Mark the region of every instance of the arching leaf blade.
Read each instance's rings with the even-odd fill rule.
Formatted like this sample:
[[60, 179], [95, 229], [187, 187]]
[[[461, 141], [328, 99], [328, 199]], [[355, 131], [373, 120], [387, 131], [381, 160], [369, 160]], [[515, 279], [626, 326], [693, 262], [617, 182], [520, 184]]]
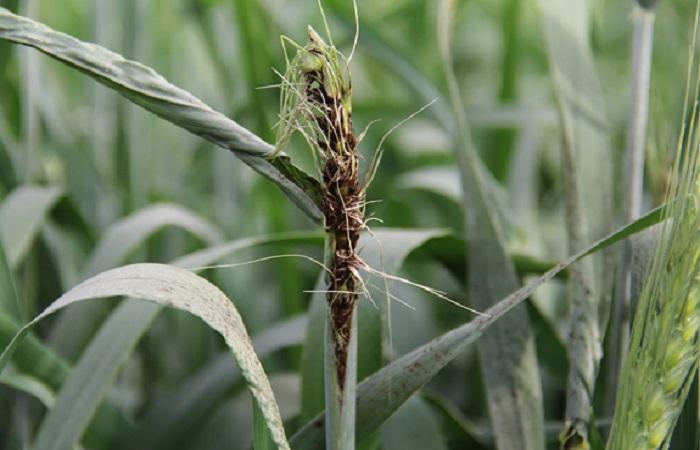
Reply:
[[[118, 306], [109, 319], [100, 329], [86, 351], [90, 351], [95, 357], [81, 359], [68, 376], [69, 382], [78, 385], [94, 382], [98, 383], [89, 395], [84, 395], [81, 399], [85, 405], [75, 419], [86, 427], [94, 407], [99, 404], [121, 362], [129, 355], [133, 348], [133, 342], [137, 342], [147, 330], [160, 309], [153, 310], [149, 304], [136, 301], [127, 301]], [[173, 265], [194, 270], [216, 263], [241, 251], [265, 244], [283, 243], [296, 244], [320, 244], [323, 240], [322, 234], [313, 232], [289, 232], [284, 233], [240, 239], [199, 250], [173, 261]], [[216, 386], [227, 385], [222, 379], [233, 382], [227, 379], [232, 365], [229, 356], [226, 360], [217, 360], [213, 367], [199, 379], [194, 379], [186, 385], [187, 390], [202, 383], [214, 390]], [[34, 369], [32, 361], [45, 361], [41, 352], [35, 348], [39, 343], [32, 337], [19, 341], [20, 352], [15, 353], [15, 358]], [[209, 397], [203, 393], [195, 398], [189, 395], [180, 399], [168, 410], [181, 411], [180, 404], [186, 410], [201, 404], [206, 408]], [[273, 335], [265, 337], [260, 335], [260, 341], [255, 342], [261, 347], [255, 350], [263, 354], [274, 349], [276, 345], [281, 345], [279, 336]], [[61, 366], [62, 371], [50, 370], [56, 364], [47, 366], [48, 373], [62, 376], [55, 379], [51, 386], [58, 389], [66, 378], [68, 368]], [[3, 327], [5, 323], [0, 315], [0, 339], [5, 338], [7, 342], [19, 329], [18, 325]], [[153, 448], [152, 443], [160, 441], [149, 439], [164, 435], [158, 432], [159, 428], [143, 442], [144, 448]], [[102, 365], [110, 368], [99, 377], [95, 375]], [[104, 423], [101, 407], [95, 420]], [[183, 425], [175, 420], [183, 417], [177, 413], [173, 418], [178, 426]], [[81, 305], [75, 305], [72, 309], [90, 305], [88, 303]], [[298, 325], [290, 324], [291, 330], [296, 330]], [[115, 357], [107, 357], [108, 349], [111, 353]], [[164, 428], [172, 430], [166, 422]], [[112, 431], [108, 438], [115, 438]], [[117, 349], [114, 343], [120, 343]], [[284, 327], [283, 332], [290, 330]], [[116, 324], [108, 326], [108, 322]], [[45, 359], [50, 362], [54, 359]]]
[[[218, 244], [222, 239], [222, 233], [205, 219], [182, 206], [166, 203], [159, 203], [144, 207], [116, 221], [106, 229], [85, 263], [80, 279], [84, 280], [101, 272], [118, 266], [125, 263], [127, 257], [155, 234], [167, 227], [175, 227], [186, 231], [209, 245]], [[48, 339], [68, 360], [75, 360], [86, 345], [98, 326], [97, 319], [104, 316], [104, 305], [97, 303], [85, 303], [64, 311], [52, 328]]]
[[160, 117], [201, 137], [219, 146], [230, 150], [246, 164], [275, 183], [299, 207], [317, 223], [323, 218], [320, 209], [320, 189], [316, 180], [293, 165], [286, 155], [272, 156], [274, 148], [254, 134], [226, 116], [214, 110], [189, 93], [171, 84], [163, 77], [144, 65], [125, 59], [120, 55], [95, 44], [86, 43], [27, 18], [16, 15], [0, 7], [0, 39], [32, 47], [86, 74], [108, 87], [115, 90], [128, 99]]
[[[212, 328], [221, 334], [232, 352], [255, 400], [259, 406], [278, 448], [289, 449], [278, 408], [268, 380], [255, 353], [242, 320], [232, 302], [217, 288], [209, 282], [186, 270], [161, 264], [135, 264], [104, 272], [76, 286], [54, 302], [20, 331], [0, 356], [0, 368], [4, 365], [20, 338], [38, 322], [49, 315], [73, 303], [85, 300], [123, 296], [145, 299], [160, 305], [166, 305], [189, 312], [203, 320]], [[36, 439], [35, 448], [70, 448], [76, 444], [89, 416], [81, 412], [79, 421], [73, 422], [57, 407], [50, 413], [41, 426]], [[60, 392], [57, 404], [75, 408], [71, 390], [80, 388], [69, 383]], [[153, 311], [158, 309], [154, 304]]]

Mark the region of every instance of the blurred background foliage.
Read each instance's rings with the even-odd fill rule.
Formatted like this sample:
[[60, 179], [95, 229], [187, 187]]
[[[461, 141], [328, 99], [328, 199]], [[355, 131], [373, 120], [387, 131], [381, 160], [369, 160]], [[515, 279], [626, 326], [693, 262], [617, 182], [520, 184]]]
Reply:
[[[25, 320], [88, 275], [129, 261], [169, 261], [202, 247], [233, 239], [310, 229], [309, 239], [257, 246], [236, 255], [235, 262], [276, 254], [304, 253], [321, 259], [322, 241], [312, 223], [272, 186], [228, 153], [132, 105], [86, 77], [32, 50], [0, 42], [0, 240], [9, 260]], [[520, 257], [520, 276], [567, 256], [560, 155], [562, 139], [540, 16], [535, 0], [459, 0], [453, 42], [456, 70], [478, 150], [490, 171], [489, 186], [501, 217], [510, 253]], [[1, 6], [151, 66], [175, 83], [272, 143], [279, 106], [276, 71], [285, 71], [280, 34], [304, 42], [307, 23], [322, 30], [317, 3], [307, 0], [0, 0]], [[391, 228], [443, 228], [462, 237], [461, 191], [450, 136], [449, 104], [437, 46], [437, 2], [418, 0], [359, 0], [361, 42], [352, 63], [354, 125], [358, 132], [375, 119], [360, 147], [366, 161], [386, 130], [436, 97], [439, 102], [389, 136], [381, 168], [369, 192], [369, 213]], [[250, 400], [239, 382], [224, 386], [205, 410], [192, 415], [192, 423], [167, 421], [174, 399], [196, 386], [207, 390], [206, 370], [213, 367], [224, 347], [217, 336], [197, 320], [180, 312], [164, 311], [128, 359], [106, 397], [116, 407], [110, 433], [90, 427], [84, 440], [85, 448], [249, 448], [252, 441]], [[451, 364], [385, 424], [372, 446], [384, 449], [487, 449], [493, 446], [475, 351], [471, 349]], [[695, 5], [685, 0], [663, 0], [658, 7], [653, 63], [645, 190], [645, 210], [663, 201], [681, 110], [689, 37]], [[292, 260], [279, 260], [231, 269], [208, 270], [205, 274], [235, 300], [252, 337], [306, 312], [318, 271], [315, 265]], [[619, 209], [630, 78], [631, 1], [593, 0], [589, 2], [591, 45], [604, 94], [605, 111], [599, 111], [612, 154], [615, 187], [609, 194]], [[555, 448], [563, 417], [567, 368], [562, 336], [565, 284], [559, 279], [540, 289], [528, 308], [536, 337], [543, 388], [548, 442]], [[394, 307], [392, 321], [393, 358], [468, 320], [469, 315], [416, 290], [394, 285], [391, 291], [417, 309]], [[454, 251], [463, 246], [456, 237], [433, 240], [411, 254], [400, 271], [410, 279], [446, 290], [452, 298], [466, 302], [463, 272]], [[64, 312], [40, 325], [36, 335], [67, 367], [73, 365], [115, 303], [80, 313]], [[263, 358], [291, 433], [300, 426], [300, 364], [303, 353], [322, 350], [302, 347], [304, 331], [295, 328], [283, 349]], [[15, 449], [29, 442], [46, 409], [34, 397], [0, 386], [0, 449]], [[349, 52], [354, 30], [351, 1], [325, 0], [335, 45]], [[301, 140], [293, 140], [287, 151], [300, 165], [313, 172], [312, 156]], [[602, 387], [597, 394], [599, 428], [606, 431], [605, 397], [612, 394]], [[142, 428], [146, 417], [158, 431], [154, 437]], [[43, 380], [50, 398], [58, 389]]]

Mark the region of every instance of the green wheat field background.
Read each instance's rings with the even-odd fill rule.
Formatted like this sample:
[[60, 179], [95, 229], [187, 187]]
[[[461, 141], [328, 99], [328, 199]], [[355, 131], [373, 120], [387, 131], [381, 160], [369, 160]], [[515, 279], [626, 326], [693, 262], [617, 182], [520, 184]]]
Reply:
[[700, 73], [698, 3], [687, 0], [0, 0], [0, 450], [317, 449], [340, 450], [611, 450], [700, 450], [699, 338], [700, 318]]

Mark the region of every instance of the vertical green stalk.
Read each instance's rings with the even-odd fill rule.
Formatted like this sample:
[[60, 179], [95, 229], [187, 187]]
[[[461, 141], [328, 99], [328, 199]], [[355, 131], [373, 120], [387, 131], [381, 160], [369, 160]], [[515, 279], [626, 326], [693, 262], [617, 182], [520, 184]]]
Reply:
[[[110, 117], [115, 107], [114, 102], [114, 94], [95, 83], [92, 87], [92, 131], [91, 135], [95, 164], [103, 177], [112, 182], [114, 178], [113, 157], [112, 153], [113, 146], [114, 124]], [[108, 0], [95, 0], [92, 10], [92, 16], [94, 25], [93, 34], [95, 42], [101, 45], [110, 46], [110, 24], [115, 18], [115, 12], [114, 3]]]
[[[356, 306], [352, 316], [350, 340], [348, 344], [345, 362], [341, 363], [337, 358], [335, 350], [336, 344], [333, 333], [332, 318], [330, 310], [327, 319], [324, 343], [324, 370], [326, 434], [326, 450], [355, 450], [355, 420], [357, 364], [357, 310]], [[345, 378], [340, 380], [337, 368], [340, 363], [345, 365]]]
[[[21, 51], [22, 89], [22, 126], [24, 159], [23, 172], [20, 177], [24, 183], [32, 183], [40, 173], [39, 164], [41, 141], [41, 132], [40, 115], [37, 106], [41, 92], [41, 68], [39, 55], [29, 49], [25, 49]], [[32, 314], [38, 300], [39, 273], [37, 257], [32, 252], [26, 259], [18, 287], [21, 306], [23, 314]], [[35, 18], [38, 14], [38, 2], [34, 0], [22, 0], [20, 4], [20, 11], [26, 16]]]
[[[505, 104], [513, 102], [516, 98], [518, 85], [518, 64], [521, 38], [519, 22], [522, 0], [508, 0], [503, 3], [501, 14], [501, 31], [503, 44], [501, 68], [501, 78], [499, 100]], [[516, 134], [516, 130], [509, 128], [496, 129], [489, 144], [490, 150], [483, 155], [485, 161], [497, 179], [504, 180], [507, 176], [511, 161]]]
[[[21, 179], [26, 183], [30, 183], [36, 174], [40, 134], [39, 116], [36, 105], [37, 97], [40, 93], [40, 68], [39, 55], [29, 49], [19, 49], [22, 80], [22, 130], [23, 142], [22, 163], [20, 167]], [[37, 17], [37, 2], [33, 0], [23, 0], [19, 6], [21, 14], [27, 17]]]
[[[612, 161], [608, 137], [605, 98], [597, 72], [590, 40], [590, 2], [572, 2], [565, 0], [538, 0], [537, 3], [549, 61], [551, 79], [558, 109], [563, 141], [561, 148], [566, 227], [569, 251], [574, 253], [608, 234], [612, 226]], [[613, 282], [612, 256], [607, 250], [573, 265], [568, 285], [570, 301], [567, 317], [565, 339], [568, 363], [565, 422], [560, 438], [563, 449], [589, 449], [588, 433], [592, 402], [602, 349], [602, 340], [608, 323]]]
[[[126, 138], [128, 153], [128, 202], [127, 210], [135, 210], [145, 205], [148, 201], [151, 180], [150, 171], [153, 150], [149, 144], [148, 121], [153, 120], [139, 107], [131, 103], [126, 106], [127, 111], [126, 120]], [[150, 13], [150, 0], [129, 0], [130, 11], [128, 15], [130, 28], [128, 38], [129, 53], [137, 61], [147, 61], [150, 50], [150, 41], [149, 28], [145, 22]]]
[[[567, 382], [567, 396], [565, 416], [565, 428], [561, 435], [562, 448], [568, 450], [582, 450], [588, 448], [588, 429], [595, 379], [599, 362], [602, 357], [597, 295], [594, 279], [594, 268], [592, 260], [588, 259], [573, 264], [570, 268], [571, 277], [568, 288], [571, 301], [567, 339], [569, 367]], [[570, 120], [562, 120], [564, 143], [562, 147], [563, 178], [566, 212], [566, 223], [569, 253], [577, 253], [586, 247], [586, 221], [582, 211], [581, 196], [578, 172], [575, 166], [574, 148], [576, 148]]]
[[12, 277], [12, 273], [1, 244], [0, 247], [0, 315], [7, 315], [19, 323], [25, 322], [25, 315], [18, 297]]
[[[633, 13], [633, 36], [630, 93], [630, 106], [625, 157], [625, 170], [624, 201], [622, 205], [623, 223], [630, 223], [641, 215], [642, 202], [645, 148], [653, 41], [655, 14], [653, 9], [635, 5]], [[617, 281], [611, 331], [610, 360], [615, 365], [607, 374], [607, 387], [609, 394], [617, 391], [617, 382], [629, 343], [629, 334], [631, 291], [631, 275], [630, 268], [632, 252], [632, 242], [626, 240]], [[606, 410], [611, 412], [614, 405], [614, 395], [609, 395]]]
[[[103, 181], [107, 181], [101, 184], [106, 187], [114, 186], [116, 182], [115, 151], [115, 142], [117, 131], [115, 112], [117, 105], [117, 100], [115, 94], [95, 83], [91, 88], [92, 92], [91, 137], [91, 149], [96, 167]], [[93, 34], [95, 43], [113, 48], [116, 35], [112, 24], [120, 23], [121, 14], [119, 5], [110, 0], [95, 0], [91, 13], [93, 21]], [[106, 226], [110, 220], [116, 205], [115, 192], [110, 190], [109, 197], [93, 200], [94, 223], [101, 227]]]

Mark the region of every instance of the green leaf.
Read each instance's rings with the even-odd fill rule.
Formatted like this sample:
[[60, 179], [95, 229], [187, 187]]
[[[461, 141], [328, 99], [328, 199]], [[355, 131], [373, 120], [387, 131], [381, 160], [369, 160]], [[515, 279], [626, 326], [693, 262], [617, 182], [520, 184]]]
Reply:
[[413, 395], [399, 408], [393, 416], [388, 419], [382, 428], [381, 434], [382, 450], [422, 450], [426, 449], [437, 450], [447, 450], [448, 447], [440, 429], [439, 423], [434, 413], [424, 400], [417, 395]]
[[[514, 266], [505, 249], [500, 223], [491, 194], [487, 189], [485, 173], [473, 142], [460, 90], [453, 67], [450, 30], [455, 1], [443, 0], [438, 17], [440, 50], [457, 127], [453, 137], [462, 186], [465, 218], [465, 239], [467, 243], [469, 263], [468, 284], [472, 307], [483, 310], [496, 304], [498, 299], [517, 289], [518, 281]], [[524, 304], [497, 323], [478, 343], [479, 360], [485, 384], [490, 419], [496, 439], [496, 447], [500, 449], [517, 449], [538, 450], [544, 447], [544, 417], [540, 377], [536, 357], [534, 338]]]
[[[254, 351], [241, 317], [231, 301], [216, 286], [186, 270], [161, 264], [135, 264], [104, 272], [87, 280], [69, 291], [53, 303], [38, 316], [22, 328], [0, 356], [0, 368], [4, 365], [21, 337], [43, 318], [73, 303], [90, 299], [128, 296], [148, 300], [157, 304], [169, 306], [189, 312], [206, 322], [210, 327], [221, 334], [232, 352], [255, 400], [260, 408], [276, 444], [279, 449], [289, 449], [278, 408], [268, 380]], [[35, 448], [69, 448], [76, 444], [96, 404], [90, 393], [103, 387], [102, 379], [114, 376], [114, 368], [108, 365], [100, 376], [93, 377], [93, 384], [87, 386], [79, 383], [81, 379], [71, 378], [61, 390], [55, 407], [43, 421], [35, 441]], [[124, 358], [120, 344], [115, 342], [115, 351], [108, 360], [118, 365]], [[91, 347], [81, 359], [97, 359], [101, 356]], [[121, 326], [120, 321], [114, 318], [106, 326]], [[126, 340], [134, 336], [133, 332], [124, 334]], [[157, 311], [157, 306], [151, 305], [151, 311]], [[81, 401], [83, 395], [87, 401]]]
[[2, 373], [0, 376], [0, 383], [15, 389], [26, 393], [38, 399], [43, 405], [49, 409], [53, 407], [55, 400], [54, 392], [45, 384], [41, 381], [31, 376], [14, 373]]
[[[17, 371], [40, 380], [54, 390], [58, 390], [69, 374], [69, 365], [35, 337], [30, 335], [26, 337], [18, 344], [18, 348], [13, 356], [12, 361]], [[0, 311], [0, 348], [5, 348], [16, 334], [20, 331], [21, 325]]]
[[[148, 329], [160, 310], [142, 302], [131, 301], [120, 304], [91, 342], [86, 351], [97, 357], [81, 359], [69, 376], [70, 383], [77, 386], [94, 382], [94, 389], [89, 393], [81, 391], [81, 399], [85, 407], [81, 410], [82, 416], [73, 419], [86, 426], [93, 409], [100, 401], [120, 365], [132, 351], [134, 345]], [[238, 240], [203, 249], [178, 259], [172, 263], [181, 267], [196, 268], [209, 265], [243, 250], [264, 244], [280, 242], [293, 243], [321, 243], [323, 238], [320, 233], [299, 232], [256, 237]], [[55, 364], [51, 358], [44, 358], [36, 347], [41, 345], [32, 338], [21, 340], [15, 359], [22, 358], [23, 366], [31, 367], [38, 361], [42, 362], [39, 368], [48, 363], [47, 369], [51, 369]], [[205, 400], [212, 398], [192, 387], [204, 381], [187, 385], [190, 395], [181, 397], [171, 408], [176, 412], [181, 410], [177, 408], [181, 403], [186, 410], [194, 404], [200, 399], [204, 407], [210, 404]], [[229, 363], [220, 363], [215, 366], [223, 369], [218, 371], [213, 370], [202, 375], [202, 380], [220, 380], [229, 374]], [[4, 335], [11, 333], [7, 338], [17, 332], [18, 327], [4, 326], [3, 318], [0, 314], [0, 344]], [[64, 375], [51, 386], [57, 389], [65, 378], [66, 368], [62, 367], [63, 372], [52, 371]], [[226, 386], [225, 383], [212, 381], [213, 385]], [[183, 416], [174, 414], [174, 424], [179, 423], [175, 420]], [[163, 436], [155, 429], [153, 436]], [[143, 448], [154, 448], [149, 444]], [[191, 394], [201, 393], [193, 398]], [[98, 370], [104, 370], [98, 376]], [[83, 305], [75, 305], [73, 309]]]
[[[486, 311], [484, 316], [480, 316], [470, 322], [444, 334], [398, 359], [358, 384], [357, 401], [357, 420], [356, 431], [359, 440], [373, 432], [402, 404], [417, 390], [434, 377], [440, 370], [457, 356], [470, 344], [479, 338], [496, 321], [530, 296], [539, 287], [552, 279], [560, 272], [572, 264], [587, 256], [603, 249], [659, 222], [663, 217], [663, 207], [659, 207], [637, 220], [558, 264], [543, 275], [504, 298]], [[324, 415], [320, 414], [291, 438], [292, 447], [301, 450], [314, 450], [323, 448]]]
[[[189, 210], [175, 204], [154, 204], [143, 208], [113, 223], [102, 235], [86, 262], [80, 278], [82, 280], [124, 263], [127, 257], [157, 232], [168, 226], [177, 227], [187, 231], [210, 245], [218, 243], [222, 240], [222, 234], [218, 229], [202, 218]], [[97, 320], [105, 314], [99, 314], [105, 307], [98, 303], [86, 303], [63, 312], [51, 331], [49, 340], [70, 360], [75, 360], [98, 326]]]
[[[177, 445], [186, 445], [215, 409], [228, 398], [228, 394], [239, 380], [240, 373], [228, 354], [221, 354], [196, 373], [183, 382], [178, 389], [154, 403], [145, 411], [142, 423], [136, 432], [123, 441], [123, 448], [128, 449], [136, 447], [154, 450], [174, 449]], [[306, 316], [298, 316], [277, 323], [264, 330], [253, 338], [253, 345], [258, 358], [262, 359], [274, 352], [287, 347], [302, 344], [306, 334], [307, 320]]]
[[[146, 304], [137, 300], [128, 300], [119, 305], [105, 323], [77, 362], [73, 370], [61, 386], [55, 407], [51, 409], [42, 422], [34, 441], [34, 448], [72, 448], [78, 441], [94, 414], [100, 402], [105, 395], [119, 368], [141, 337], [137, 333], [140, 329], [149, 327], [160, 309], [156, 304]], [[83, 367], [90, 367], [89, 376], [83, 376]], [[81, 289], [79, 285], [74, 289]]]
[[256, 403], [253, 406], [253, 446], [254, 450], [270, 450], [275, 448], [274, 442], [267, 426], [262, 412]]
[[[465, 277], [468, 272], [466, 249], [466, 244], [463, 238], [453, 235], [446, 235], [439, 238], [433, 239], [421, 248], [421, 252], [440, 263], [451, 272], [454, 277], [466, 285]], [[541, 274], [552, 268], [556, 263], [540, 259], [531, 255], [519, 253], [510, 253], [510, 257], [515, 267], [516, 271], [520, 277], [526, 276], [532, 274]], [[565, 280], [568, 276], [568, 271], [565, 270], [556, 276]]]
[[15, 288], [12, 273], [7, 262], [1, 241], [0, 241], [0, 313], [6, 313], [16, 321], [18, 322], [22, 322], [22, 309]]
[[400, 188], [421, 190], [434, 193], [445, 197], [458, 204], [462, 202], [462, 192], [459, 178], [459, 174], [454, 167], [439, 166], [435, 167], [420, 168], [403, 174], [398, 178], [397, 183]]
[[[20, 341], [12, 357], [13, 369], [20, 375], [30, 377], [45, 385], [53, 392], [57, 393], [71, 372], [71, 368], [69, 364], [52, 350], [30, 333]], [[128, 430], [129, 424], [119, 408], [113, 403], [108, 400], [98, 407], [98, 412], [91, 428], [89, 438], [101, 439], [107, 431], [115, 429]], [[22, 327], [20, 323], [16, 322], [0, 311], [0, 348], [5, 348]]]
[[44, 187], [25, 185], [17, 188], [8, 195], [0, 206], [0, 240], [11, 268], [17, 267], [31, 247], [48, 214], [62, 194], [61, 189], [56, 187]]
[[0, 38], [19, 44], [32, 47], [86, 74], [151, 112], [219, 146], [230, 150], [246, 164], [275, 183], [298, 206], [316, 222], [320, 222], [323, 216], [319, 208], [320, 189], [317, 181], [292, 165], [285, 156], [269, 159], [274, 148], [234, 121], [214, 110], [189, 93], [171, 84], [153, 70], [136, 62], [127, 60], [117, 54], [97, 45], [83, 42], [29, 19], [14, 14], [0, 7]]
[[16, 184], [17, 172], [16, 168], [18, 164], [16, 160], [20, 152], [19, 145], [12, 133], [3, 108], [0, 105], [0, 180], [8, 185], [12, 185]]
[[117, 265], [124, 261], [127, 256], [141, 246], [151, 236], [162, 228], [170, 226], [181, 228], [202, 240], [209, 245], [213, 245], [222, 241], [222, 234], [218, 229], [202, 218], [183, 207], [173, 204], [162, 203], [147, 206], [113, 223], [103, 234], [85, 264], [82, 278], [87, 278]]
[[493, 436], [491, 432], [490, 427], [487, 423], [480, 422], [476, 422], [468, 418], [457, 404], [452, 399], [426, 388], [421, 391], [421, 395], [440, 415], [445, 424], [463, 437], [463, 441], [469, 448], [480, 449], [493, 447]]

